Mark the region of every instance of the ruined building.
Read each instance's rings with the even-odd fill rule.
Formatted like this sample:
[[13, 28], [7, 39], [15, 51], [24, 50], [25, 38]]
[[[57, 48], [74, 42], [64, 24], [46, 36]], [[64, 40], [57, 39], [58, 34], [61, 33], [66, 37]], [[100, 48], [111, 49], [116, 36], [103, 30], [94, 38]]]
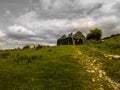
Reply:
[[85, 44], [86, 43], [86, 39], [84, 35], [79, 31], [74, 34], [72, 34], [72, 33], [68, 35], [69, 36], [64, 35], [60, 38], [57, 40], [57, 45], [78, 45]]

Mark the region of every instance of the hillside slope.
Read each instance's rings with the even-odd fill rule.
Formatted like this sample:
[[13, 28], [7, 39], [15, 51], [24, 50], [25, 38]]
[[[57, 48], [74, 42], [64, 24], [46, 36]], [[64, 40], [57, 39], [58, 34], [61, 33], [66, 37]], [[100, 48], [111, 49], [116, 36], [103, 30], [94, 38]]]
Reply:
[[[120, 55], [120, 47], [112, 49], [113, 45], [110, 47], [106, 46], [112, 44], [117, 45], [115, 40], [111, 41], [115, 38], [111, 38], [111, 39], [106, 40], [102, 43], [98, 44], [85, 45], [75, 46], [62, 46], [48, 47], [37, 50], [32, 49], [22, 50], [12, 50], [0, 51], [0, 90], [120, 90], [120, 58], [109, 57], [109, 55]], [[117, 43], [120, 43], [120, 40], [118, 40]]]

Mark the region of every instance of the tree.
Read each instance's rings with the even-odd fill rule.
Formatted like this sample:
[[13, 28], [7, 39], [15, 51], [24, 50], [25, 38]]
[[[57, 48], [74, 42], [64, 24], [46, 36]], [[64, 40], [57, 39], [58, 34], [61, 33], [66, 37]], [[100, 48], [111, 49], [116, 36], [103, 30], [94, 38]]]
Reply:
[[102, 36], [102, 30], [97, 28], [91, 30], [90, 31], [87, 35], [87, 40], [91, 40], [89, 39], [96, 40], [100, 40]]

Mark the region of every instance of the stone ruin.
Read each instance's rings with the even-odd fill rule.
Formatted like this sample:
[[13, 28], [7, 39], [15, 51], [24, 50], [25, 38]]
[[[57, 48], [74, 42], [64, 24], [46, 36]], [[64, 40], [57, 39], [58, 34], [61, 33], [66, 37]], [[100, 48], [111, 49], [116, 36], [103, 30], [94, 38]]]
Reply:
[[57, 45], [81, 45], [86, 43], [87, 41], [85, 36], [79, 31], [74, 34], [72, 33], [67, 36], [65, 34], [57, 40]]

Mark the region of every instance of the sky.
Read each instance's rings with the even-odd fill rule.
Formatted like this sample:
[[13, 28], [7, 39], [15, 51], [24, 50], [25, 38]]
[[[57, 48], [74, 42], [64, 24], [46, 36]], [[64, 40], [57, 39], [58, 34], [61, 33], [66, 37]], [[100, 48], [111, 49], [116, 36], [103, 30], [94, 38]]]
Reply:
[[112, 34], [120, 33], [120, 17], [119, 19], [120, 13], [120, 0], [0, 0], [0, 49], [7, 49], [11, 48], [22, 47], [26, 45], [35, 45], [39, 44], [52, 45], [56, 45], [57, 39], [64, 34], [68, 34], [72, 32], [81, 31], [85, 36], [89, 31], [91, 29], [98, 28], [102, 29], [103, 33], [103, 37], [109, 36]]

